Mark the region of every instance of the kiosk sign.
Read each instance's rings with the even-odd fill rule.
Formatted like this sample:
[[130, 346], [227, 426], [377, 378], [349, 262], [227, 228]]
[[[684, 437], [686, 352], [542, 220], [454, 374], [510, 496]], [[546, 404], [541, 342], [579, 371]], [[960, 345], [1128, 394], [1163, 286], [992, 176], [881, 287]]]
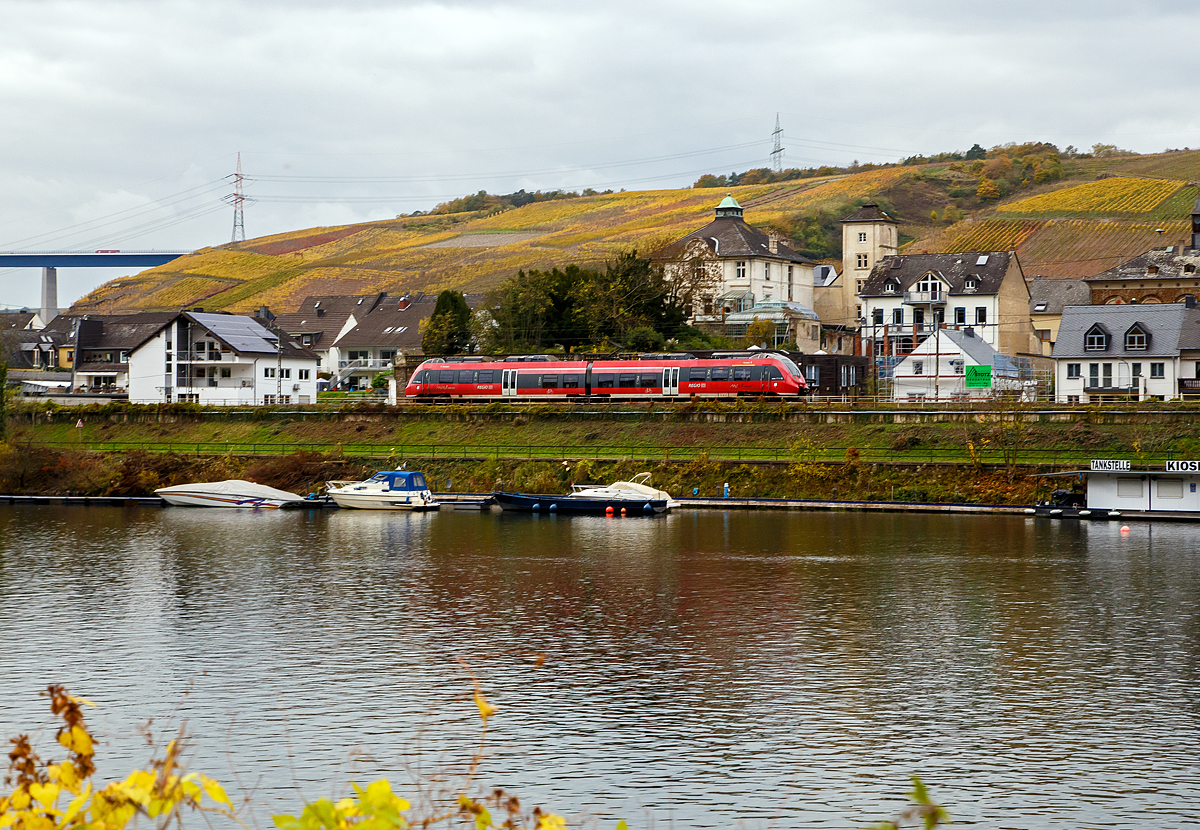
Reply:
[[1169, 461], [1165, 463], [1165, 472], [1194, 473], [1200, 472], [1200, 461], [1186, 460]]
[[1131, 470], [1131, 462], [1127, 460], [1094, 459], [1090, 463], [1090, 471], [1095, 472], [1126, 472]]

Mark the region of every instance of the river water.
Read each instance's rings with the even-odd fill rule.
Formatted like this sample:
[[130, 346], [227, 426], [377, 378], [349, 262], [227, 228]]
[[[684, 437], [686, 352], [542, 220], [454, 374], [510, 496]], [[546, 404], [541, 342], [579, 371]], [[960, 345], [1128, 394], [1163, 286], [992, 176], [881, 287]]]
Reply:
[[38, 689], [57, 681], [100, 705], [88, 715], [101, 735], [100, 772], [112, 776], [148, 757], [138, 726], [150, 718], [159, 738], [186, 726], [192, 764], [252, 798], [252, 819], [267, 828], [271, 812], [297, 812], [304, 799], [346, 793], [348, 783], [387, 775], [398, 783], [460, 773], [480, 738], [465, 660], [499, 713], [492, 718], [477, 779], [602, 829], [625, 817], [632, 827], [853, 827], [888, 818], [903, 806], [911, 774], [919, 774], [959, 824], [1009, 828], [1150, 828], [1200, 826], [1200, 668], [1200, 527], [1168, 524], [1060, 524], [1014, 517], [688, 511], [651, 519], [564, 518], [462, 513], [407, 515], [363, 511], [263, 512], [170, 508], [0, 507], [0, 733], [34, 732], [50, 750], [50, 717]]

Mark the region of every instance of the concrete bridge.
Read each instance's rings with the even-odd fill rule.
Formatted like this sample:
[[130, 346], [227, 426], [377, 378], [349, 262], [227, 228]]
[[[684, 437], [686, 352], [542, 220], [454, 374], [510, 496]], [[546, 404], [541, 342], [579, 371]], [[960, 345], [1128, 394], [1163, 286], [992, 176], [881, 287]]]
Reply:
[[58, 313], [57, 296], [57, 267], [136, 267], [142, 269], [164, 264], [192, 252], [190, 251], [137, 251], [99, 250], [94, 252], [0, 252], [0, 267], [39, 267], [43, 269], [41, 313], [42, 320], [47, 324]]

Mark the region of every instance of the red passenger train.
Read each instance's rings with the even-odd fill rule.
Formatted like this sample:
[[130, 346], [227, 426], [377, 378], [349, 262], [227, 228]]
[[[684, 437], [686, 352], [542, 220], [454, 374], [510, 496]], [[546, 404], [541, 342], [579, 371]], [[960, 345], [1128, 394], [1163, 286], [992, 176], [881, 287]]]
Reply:
[[646, 398], [768, 396], [794, 397], [806, 393], [807, 385], [798, 365], [781, 353], [704, 359], [646, 358], [634, 360], [559, 361], [522, 359], [499, 362], [447, 362], [439, 357], [424, 362], [413, 372], [404, 394], [410, 398], [452, 398], [476, 400], [536, 400], [545, 402], [573, 398], [638, 399]]

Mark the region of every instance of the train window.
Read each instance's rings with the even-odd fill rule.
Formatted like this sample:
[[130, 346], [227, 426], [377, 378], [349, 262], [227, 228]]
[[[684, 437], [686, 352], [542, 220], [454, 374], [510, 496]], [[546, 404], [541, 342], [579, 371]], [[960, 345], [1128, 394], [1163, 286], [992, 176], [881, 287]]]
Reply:
[[419, 384], [424, 382], [426, 373], [423, 369], [422, 371], [416, 372], [411, 379], [411, 383]]
[[540, 384], [541, 388], [558, 388], [559, 384], [557, 374], [544, 374], [540, 376]]
[[747, 381], [751, 380], [751, 371], [752, 367], [744, 366], [737, 366], [732, 368], [732, 376], [734, 381]]
[[649, 374], [644, 373], [639, 375], [639, 381], [638, 385], [641, 387], [657, 387], [661, 386], [661, 373], [656, 372]]
[[518, 373], [517, 380], [517, 388], [521, 390], [528, 389], [534, 389], [539, 387], [540, 377], [538, 374], [534, 374]]
[[579, 388], [580, 384], [580, 374], [564, 374], [562, 377], [562, 388]]
[[711, 374], [712, 380], [728, 380], [730, 375], [730, 371], [728, 367], [712, 367]]
[[486, 383], [488, 384], [493, 383], [493, 370], [481, 370], [477, 372], [476, 381], [478, 383]]
[[624, 388], [632, 388], [637, 386], [638, 378], [638, 374], [620, 374], [618, 380], [618, 386]]
[[612, 388], [614, 384], [614, 374], [597, 374], [594, 376], [596, 380], [595, 387], [598, 388]]
[[474, 378], [475, 372], [471, 370], [460, 370], [457, 374], [457, 383], [474, 383]]
[[454, 383], [455, 377], [455, 372], [452, 370], [443, 370], [438, 372], [438, 383]]
[[688, 380], [693, 381], [702, 381], [707, 380], [708, 370], [704, 368], [692, 368], [688, 370]]
[[774, 366], [767, 366], [765, 369], [765, 375], [767, 380], [776, 381], [781, 381], [783, 378], [782, 374], [778, 368]]

